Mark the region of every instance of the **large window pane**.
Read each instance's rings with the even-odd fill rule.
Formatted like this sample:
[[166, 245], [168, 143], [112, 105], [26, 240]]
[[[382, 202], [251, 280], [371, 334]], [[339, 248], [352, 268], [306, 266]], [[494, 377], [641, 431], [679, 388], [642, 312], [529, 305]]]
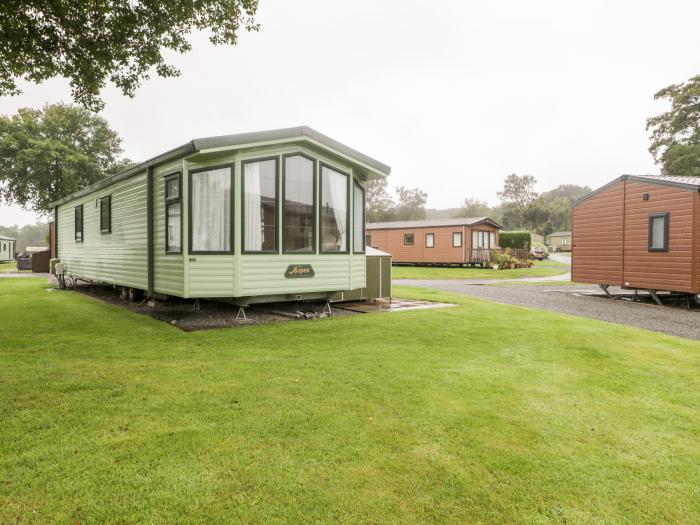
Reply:
[[322, 198], [321, 207], [321, 251], [326, 252], [343, 252], [348, 250], [347, 216], [348, 212], [347, 203], [348, 197], [347, 193], [348, 177], [324, 165], [321, 170], [321, 194]]
[[243, 204], [244, 209], [243, 224], [244, 233], [243, 237], [244, 251], [273, 252], [277, 250], [276, 211], [277, 202], [277, 163], [275, 159], [244, 163], [244, 178], [243, 183], [244, 187]]
[[192, 230], [191, 246], [193, 252], [226, 252], [231, 251], [231, 170], [229, 166], [205, 171], [192, 172], [191, 177], [191, 186], [190, 190], [192, 202], [191, 218]]
[[111, 196], [110, 196], [100, 198], [100, 229], [102, 233], [111, 233]]
[[313, 242], [314, 222], [315, 218], [314, 209], [314, 161], [299, 155], [285, 157], [284, 184], [284, 252], [313, 252], [315, 248]]
[[364, 231], [365, 225], [364, 220], [364, 210], [365, 206], [364, 197], [364, 191], [362, 187], [355, 182], [354, 184], [353, 203], [353, 208], [354, 212], [353, 223], [354, 232], [353, 237], [353, 251], [359, 253], [364, 252]]
[[664, 214], [665, 215], [650, 216], [650, 222], [649, 233], [650, 237], [649, 242], [649, 250], [663, 251], [668, 248], [666, 243], [667, 239], [666, 233], [668, 216]]

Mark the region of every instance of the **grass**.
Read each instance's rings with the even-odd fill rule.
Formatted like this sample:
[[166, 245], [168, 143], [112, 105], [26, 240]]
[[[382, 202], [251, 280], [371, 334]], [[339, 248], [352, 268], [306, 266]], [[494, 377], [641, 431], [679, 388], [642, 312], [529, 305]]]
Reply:
[[700, 344], [630, 327], [487, 302], [429, 290], [398, 288], [395, 295], [449, 301], [460, 306], [442, 309], [366, 315], [191, 333], [72, 292], [46, 291], [45, 280], [26, 278], [0, 282], [0, 523], [476, 523], [644, 523], [700, 522]]
[[499, 270], [476, 268], [460, 268], [393, 266], [392, 279], [437, 280], [445, 279], [450, 280], [475, 279], [479, 280], [486, 279], [514, 279], [526, 277], [547, 277], [566, 273], [570, 270], [569, 266], [555, 261], [536, 261], [531, 268], [507, 270]]
[[10, 261], [8, 262], [0, 262], [0, 273], [12, 273], [17, 271], [16, 266], [16, 261]]

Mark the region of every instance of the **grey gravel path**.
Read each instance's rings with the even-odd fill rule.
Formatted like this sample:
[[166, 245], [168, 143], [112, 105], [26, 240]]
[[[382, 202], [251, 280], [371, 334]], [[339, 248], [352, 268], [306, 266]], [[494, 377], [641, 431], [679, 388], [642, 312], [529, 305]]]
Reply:
[[598, 286], [589, 285], [543, 286], [527, 285], [522, 286], [514, 285], [504, 286], [480, 285], [465, 281], [445, 280], [404, 280], [393, 280], [396, 285], [429, 288], [468, 295], [507, 304], [544, 309], [578, 316], [634, 326], [690, 339], [700, 339], [700, 310], [688, 310], [683, 308], [669, 307], [582, 295], [586, 293], [599, 292]]

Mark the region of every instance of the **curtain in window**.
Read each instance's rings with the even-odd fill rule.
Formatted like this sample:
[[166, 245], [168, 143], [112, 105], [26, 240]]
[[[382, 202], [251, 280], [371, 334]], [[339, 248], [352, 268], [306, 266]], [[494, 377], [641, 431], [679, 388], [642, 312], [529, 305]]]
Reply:
[[322, 243], [323, 251], [340, 252], [348, 250], [347, 235], [347, 176], [328, 168], [323, 167], [322, 188], [323, 200], [323, 234]]
[[245, 188], [244, 203], [245, 214], [244, 219], [244, 228], [245, 232], [244, 243], [245, 250], [258, 251], [262, 250], [262, 228], [261, 205], [261, 167], [260, 163], [249, 163], [244, 165]]
[[496, 248], [496, 233], [494, 232], [490, 232], [490, 248], [492, 249]]
[[192, 208], [191, 212], [192, 224], [192, 250], [203, 252], [231, 251], [231, 174], [230, 167], [217, 169], [193, 173], [191, 193], [192, 197]]
[[285, 244], [283, 249], [287, 252], [315, 252], [313, 237], [315, 216], [314, 211], [314, 162], [300, 155], [295, 155], [285, 158], [284, 183], [285, 198], [284, 211], [284, 222]]

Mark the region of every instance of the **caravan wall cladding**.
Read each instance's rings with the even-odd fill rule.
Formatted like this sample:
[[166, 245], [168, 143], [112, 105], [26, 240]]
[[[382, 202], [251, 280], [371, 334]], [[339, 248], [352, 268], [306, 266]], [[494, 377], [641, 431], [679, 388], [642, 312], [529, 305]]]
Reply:
[[[151, 192], [148, 187], [148, 170], [58, 205], [55, 211], [57, 227], [57, 254], [67, 275], [82, 279], [148, 290], [148, 198], [152, 198], [153, 288], [155, 293], [189, 298], [204, 297], [246, 297], [337, 292], [365, 287], [364, 204], [365, 173], [314, 146], [278, 145], [235, 152], [194, 155], [153, 168]], [[289, 268], [295, 265], [312, 270], [303, 275], [288, 274]]]

